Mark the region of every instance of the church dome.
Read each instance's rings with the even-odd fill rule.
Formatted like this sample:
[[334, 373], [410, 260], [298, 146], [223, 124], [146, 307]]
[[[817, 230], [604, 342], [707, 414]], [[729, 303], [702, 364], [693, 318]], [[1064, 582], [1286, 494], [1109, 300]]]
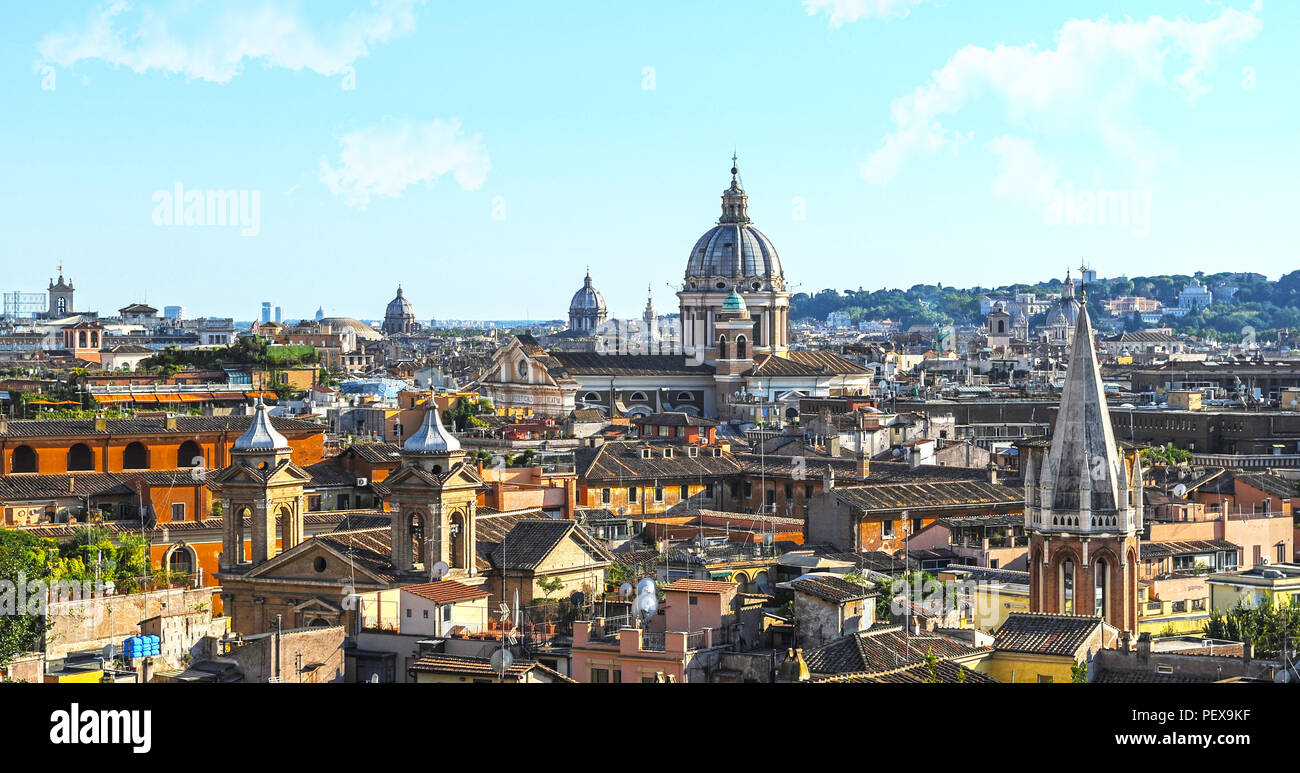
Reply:
[[1081, 304], [1075, 294], [1075, 286], [1073, 280], [1067, 276], [1063, 286], [1060, 300], [1055, 304], [1049, 312], [1046, 321], [1048, 326], [1060, 326], [1073, 327], [1078, 318]]
[[747, 196], [737, 180], [738, 169], [733, 165], [731, 186], [722, 193], [722, 215], [715, 226], [701, 236], [692, 249], [685, 275], [688, 287], [695, 289], [721, 289], [739, 279], [748, 280], [743, 284], [747, 290], [758, 290], [769, 284], [783, 285], [783, 271], [778, 254], [770, 239], [753, 226], [747, 211]]
[[415, 316], [412, 304], [405, 298], [402, 287], [398, 285], [396, 297], [387, 305], [383, 325], [383, 332], [390, 334], [414, 332], [415, 328]]
[[602, 314], [606, 312], [606, 305], [602, 295], [593, 285], [589, 271], [585, 277], [583, 286], [576, 292], [572, 298], [570, 306], [570, 313], [595, 312]]
[[431, 397], [430, 404], [421, 427], [407, 439], [403, 448], [405, 453], [417, 455], [424, 454], [445, 454], [460, 451], [461, 445], [458, 439], [442, 424], [436, 404]]
[[742, 296], [734, 289], [733, 289], [723, 302], [721, 311], [730, 313], [741, 314], [747, 313], [747, 306]]

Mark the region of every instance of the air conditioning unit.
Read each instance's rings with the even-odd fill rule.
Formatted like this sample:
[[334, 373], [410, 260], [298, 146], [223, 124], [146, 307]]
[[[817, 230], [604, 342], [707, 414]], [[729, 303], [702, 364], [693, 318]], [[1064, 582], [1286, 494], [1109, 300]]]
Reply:
[[368, 478], [364, 477], [357, 477], [356, 480], [356, 486], [358, 488], [367, 486], [369, 482]]

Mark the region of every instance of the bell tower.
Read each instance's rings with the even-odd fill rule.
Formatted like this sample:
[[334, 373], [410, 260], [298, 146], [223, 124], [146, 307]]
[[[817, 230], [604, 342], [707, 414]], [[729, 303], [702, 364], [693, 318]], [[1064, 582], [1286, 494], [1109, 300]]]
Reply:
[[474, 467], [465, 462], [465, 454], [457, 438], [443, 426], [434, 397], [430, 393], [429, 406], [420, 428], [407, 439], [402, 451], [403, 465], [384, 481], [391, 493], [391, 560], [398, 573], [429, 572], [439, 560], [451, 568], [450, 576], [468, 577], [477, 574], [475, 562], [475, 513], [478, 492], [485, 486]]
[[1114, 437], [1099, 368], [1086, 303], [1080, 305], [1074, 333], [1074, 344], [1049, 449], [1030, 449], [1025, 469], [1025, 528], [1029, 535], [1030, 609], [1035, 612], [1098, 616], [1121, 631], [1138, 632], [1137, 579], [1144, 498], [1140, 461], [1136, 451], [1119, 448]]
[[[286, 438], [273, 427], [266, 407], [259, 398], [248, 430], [234, 442], [231, 452], [231, 465], [218, 472], [212, 480], [221, 490], [223, 513], [223, 546], [220, 563], [223, 572], [256, 566], [304, 541], [305, 484], [311, 479], [311, 475], [291, 461], [292, 449]], [[244, 560], [244, 519], [251, 521], [249, 562]]]

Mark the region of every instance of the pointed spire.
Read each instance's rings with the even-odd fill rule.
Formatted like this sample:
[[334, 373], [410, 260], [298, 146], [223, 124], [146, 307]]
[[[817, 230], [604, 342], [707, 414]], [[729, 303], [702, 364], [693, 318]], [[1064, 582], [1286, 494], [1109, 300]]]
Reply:
[[[1044, 507], [1060, 510], [1114, 511], [1119, 503], [1117, 478], [1124, 468], [1120, 463], [1099, 367], [1095, 355], [1095, 346], [1087, 307], [1081, 305], [1076, 323], [1073, 347], [1053, 433], [1049, 457], [1043, 473], [1050, 473], [1057, 483], [1052, 502], [1044, 501]], [[1073, 492], [1088, 496], [1088, 502], [1073, 502]]]
[[747, 212], [747, 197], [738, 180], [738, 168], [736, 164], [737, 155], [733, 152], [731, 172], [731, 185], [722, 195], [722, 216], [718, 223], [746, 223], [750, 222]]
[[267, 451], [288, 450], [290, 445], [286, 438], [273, 427], [267, 408], [260, 395], [255, 403], [253, 419], [248, 430], [236, 440], [233, 446], [233, 451]]

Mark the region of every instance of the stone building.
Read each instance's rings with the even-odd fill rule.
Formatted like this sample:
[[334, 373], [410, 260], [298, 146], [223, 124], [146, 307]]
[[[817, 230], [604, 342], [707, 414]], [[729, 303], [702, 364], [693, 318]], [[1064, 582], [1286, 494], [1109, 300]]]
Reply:
[[608, 314], [606, 304], [602, 294], [594, 287], [589, 269], [585, 276], [583, 286], [573, 295], [569, 309], [569, 330], [584, 333], [594, 333], [598, 327], [607, 320]]

